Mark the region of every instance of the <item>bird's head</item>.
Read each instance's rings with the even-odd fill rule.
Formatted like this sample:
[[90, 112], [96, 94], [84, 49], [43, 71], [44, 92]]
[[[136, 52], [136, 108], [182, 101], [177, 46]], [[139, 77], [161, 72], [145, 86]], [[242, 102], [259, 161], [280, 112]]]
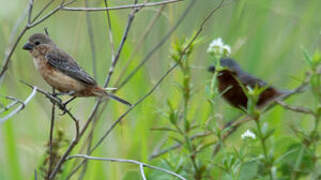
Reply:
[[29, 38], [27, 43], [25, 45], [24, 43], [23, 49], [26, 50], [32, 51], [34, 48], [40, 45], [55, 45], [53, 41], [45, 34], [40, 33], [36, 33], [32, 35]]
[[[229, 71], [234, 72], [236, 73], [241, 71], [241, 69], [238, 63], [234, 60], [230, 58], [222, 58], [220, 61], [220, 66], [224, 68], [224, 69], [228, 69]], [[217, 69], [214, 65], [210, 65], [212, 66], [209, 66], [208, 71], [214, 73]]]

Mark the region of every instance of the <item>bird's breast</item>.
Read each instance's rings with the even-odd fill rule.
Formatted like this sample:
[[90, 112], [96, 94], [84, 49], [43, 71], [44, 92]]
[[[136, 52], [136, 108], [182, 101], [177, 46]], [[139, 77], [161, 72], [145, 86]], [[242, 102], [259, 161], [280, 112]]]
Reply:
[[39, 72], [45, 81], [51, 86], [57, 89], [62, 92], [66, 92], [73, 91], [75, 92], [82, 91], [87, 87], [77, 80], [69, 76], [49, 65], [46, 59], [44, 58], [39, 57], [35, 57], [33, 60], [36, 68]]

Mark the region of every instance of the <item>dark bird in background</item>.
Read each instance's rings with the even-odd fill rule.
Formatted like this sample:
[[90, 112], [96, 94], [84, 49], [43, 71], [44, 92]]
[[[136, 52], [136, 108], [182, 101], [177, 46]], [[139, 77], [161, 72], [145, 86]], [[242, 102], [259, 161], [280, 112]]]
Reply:
[[57, 47], [55, 43], [46, 35], [41, 33], [36, 33], [31, 36], [28, 41], [23, 47], [24, 50], [28, 50], [32, 56], [35, 65], [40, 74], [43, 78], [49, 85], [63, 93], [69, 94], [74, 97], [72, 99], [65, 103], [66, 104], [72, 100], [76, 97], [86, 97], [93, 96], [97, 97], [108, 98], [108, 97], [130, 106], [130, 103], [110, 93], [106, 92], [106, 89], [100, 87], [94, 79], [80, 67], [77, 63], [71, 56], [61, 49]]
[[[241, 82], [244, 87], [248, 87], [255, 88], [256, 86], [261, 88], [265, 88], [260, 94], [256, 105], [258, 108], [262, 108], [270, 102], [287, 94], [291, 92], [287, 91], [282, 91], [270, 86], [265, 82], [253, 76], [242, 70], [240, 66], [236, 62], [236, 61], [230, 58], [223, 58], [220, 60], [220, 64], [223, 68], [224, 66], [223, 70], [219, 71], [217, 76], [218, 84], [218, 91], [222, 94], [223, 98], [227, 101], [233, 106], [242, 110], [248, 109], [247, 108], [248, 99], [243, 89], [240, 84]], [[208, 70], [214, 73], [216, 69], [215, 66], [210, 66]]]

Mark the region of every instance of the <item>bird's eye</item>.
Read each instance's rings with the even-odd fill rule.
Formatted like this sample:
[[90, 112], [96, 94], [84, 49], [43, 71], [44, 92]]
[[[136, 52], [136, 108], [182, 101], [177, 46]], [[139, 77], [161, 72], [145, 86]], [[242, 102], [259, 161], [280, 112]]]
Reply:
[[41, 42], [37, 41], [36, 40], [35, 45], [39, 45], [40, 43]]

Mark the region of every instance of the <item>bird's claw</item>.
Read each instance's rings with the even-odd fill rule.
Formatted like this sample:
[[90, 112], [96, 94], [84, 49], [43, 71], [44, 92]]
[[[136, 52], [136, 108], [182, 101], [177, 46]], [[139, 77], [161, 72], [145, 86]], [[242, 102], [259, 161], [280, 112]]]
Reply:
[[63, 103], [61, 108], [62, 112], [60, 115], [62, 116], [66, 114], [67, 112], [71, 110], [71, 108], [67, 109], [66, 104], [67, 103]]

